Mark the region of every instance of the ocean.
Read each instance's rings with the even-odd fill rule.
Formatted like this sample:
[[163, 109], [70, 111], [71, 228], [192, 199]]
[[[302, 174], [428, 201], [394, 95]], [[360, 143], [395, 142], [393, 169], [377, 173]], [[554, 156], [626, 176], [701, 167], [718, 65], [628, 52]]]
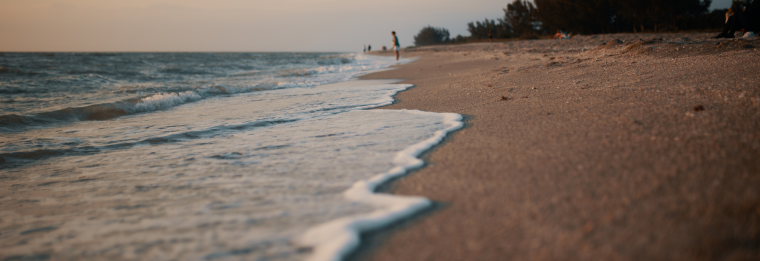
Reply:
[[375, 229], [427, 207], [431, 203], [425, 198], [392, 196], [372, 193], [378, 185], [424, 164], [416, 156], [440, 142], [446, 134], [462, 126], [460, 115], [406, 110], [367, 110], [392, 103], [394, 94], [413, 86], [392, 80], [356, 80], [357, 76], [413, 60], [348, 53], [0, 53], [0, 138], [0, 260], [337, 260], [358, 245], [358, 232]]

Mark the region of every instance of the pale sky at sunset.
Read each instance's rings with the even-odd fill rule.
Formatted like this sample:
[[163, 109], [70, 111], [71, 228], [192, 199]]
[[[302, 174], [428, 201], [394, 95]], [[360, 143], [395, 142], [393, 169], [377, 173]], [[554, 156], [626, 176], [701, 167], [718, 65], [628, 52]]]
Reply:
[[[508, 0], [397, 0], [375, 1], [340, 0], [247, 0], [135, 0], [127, 1], [91, 0], [0, 0], [0, 51], [361, 51], [363, 44], [372, 44], [374, 49], [379, 49], [381, 45], [391, 46], [390, 31], [395, 30], [402, 46], [413, 45], [413, 36], [425, 25], [448, 28], [453, 38], [458, 34], [467, 35], [466, 24], [471, 21], [500, 18]], [[720, 5], [730, 5], [730, 0], [715, 0], [713, 7], [726, 8]]]

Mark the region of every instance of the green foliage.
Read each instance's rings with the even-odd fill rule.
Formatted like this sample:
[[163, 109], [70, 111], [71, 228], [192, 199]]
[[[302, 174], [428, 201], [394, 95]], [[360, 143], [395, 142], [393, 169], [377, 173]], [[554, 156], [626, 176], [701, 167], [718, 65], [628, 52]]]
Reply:
[[500, 19], [501, 24], [504, 24], [511, 31], [511, 35], [522, 37], [532, 36], [541, 29], [542, 25], [538, 15], [538, 11], [532, 2], [516, 0], [512, 4], [508, 4], [507, 8], [503, 8], [505, 15], [503, 19]]
[[[448, 40], [448, 30], [441, 28], [425, 27], [415, 38], [416, 46], [439, 43], [461, 43], [469, 41], [480, 41], [487, 39], [490, 31], [494, 39], [505, 38], [536, 39], [536, 35], [540, 35], [562, 30], [577, 34], [592, 34], [625, 32], [698, 30], [723, 28], [726, 9], [707, 12], [712, 0], [536, 0], [532, 2], [524, 0], [514, 0], [503, 9], [505, 16], [497, 20], [486, 20], [467, 23], [467, 29], [471, 36], [467, 37], [459, 35], [452, 40]], [[744, 7], [751, 4], [753, 0], [733, 0], [733, 8], [736, 13]]]
[[[646, 30], [656, 31], [713, 28], [714, 25], [709, 26], [696, 20], [707, 19], [707, 12], [712, 0], [670, 0], [666, 1], [658, 0], [535, 0], [541, 21], [551, 30], [561, 29], [583, 34], [609, 33], [616, 32], [638, 32]], [[700, 28], [683, 28], [678, 26], [707, 26]]]
[[430, 26], [422, 28], [420, 32], [414, 37], [415, 46], [419, 46], [430, 45], [449, 42], [450, 35], [448, 30], [444, 28], [437, 28]]
[[501, 23], [497, 24], [495, 20], [486, 19], [482, 22], [480, 21], [472, 22], [468, 23], [468, 29], [467, 29], [471, 36], [469, 37], [472, 39], [488, 39], [489, 32], [491, 32], [493, 38], [507, 38], [511, 37], [511, 34], [507, 27], [506, 27]]
[[451, 39], [451, 42], [454, 43], [462, 43], [467, 42], [467, 37], [463, 37], [462, 35], [457, 35], [455, 38]]
[[737, 12], [743, 10], [743, 8], [751, 5], [752, 1], [753, 0], [733, 0], [732, 3], [731, 9], [735, 12]]
[[703, 14], [694, 16], [683, 15], [675, 18], [675, 28], [684, 30], [703, 29], [708, 29], [721, 30], [725, 22], [725, 14], [727, 11], [727, 9], [717, 9], [707, 13]]
[[494, 39], [520, 37], [527, 37], [539, 34], [543, 31], [536, 7], [529, 1], [514, 0], [513, 3], [507, 5], [507, 7], [502, 9], [505, 14], [503, 18], [496, 20], [485, 19], [484, 21], [468, 22], [468, 30], [470, 34], [470, 39], [476, 40], [483, 39], [488, 39], [488, 33], [491, 32]]
[[558, 30], [564, 30], [576, 33], [584, 34], [605, 33], [611, 31], [611, 22], [613, 15], [609, 0], [535, 0], [538, 11], [538, 16], [544, 26], [549, 29], [549, 33]]
[[655, 0], [640, 0], [636, 1], [630, 0], [624, 1], [615, 1], [612, 6], [617, 12], [621, 18], [621, 23], [625, 23], [632, 26], [634, 32], [650, 29], [657, 31], [664, 29], [678, 29], [676, 26], [676, 21], [678, 17], [686, 18], [698, 16], [706, 13], [711, 3], [711, 0], [671, 0], [667, 1]]

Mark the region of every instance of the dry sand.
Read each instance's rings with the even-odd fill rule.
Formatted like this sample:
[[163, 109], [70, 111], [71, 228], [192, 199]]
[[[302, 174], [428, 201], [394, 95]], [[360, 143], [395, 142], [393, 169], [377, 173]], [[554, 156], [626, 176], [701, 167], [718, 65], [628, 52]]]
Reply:
[[403, 195], [422, 195], [446, 206], [417, 220], [412, 225], [394, 232], [378, 247], [358, 257], [367, 260], [760, 260], [760, 49], [760, 40], [714, 40], [703, 34], [631, 34], [582, 36], [567, 40], [538, 40], [428, 47], [404, 50], [403, 56], [420, 56], [418, 61], [393, 70], [367, 75], [365, 79], [404, 79], [417, 86], [396, 96], [398, 102], [385, 108], [462, 113], [466, 118], [466, 128], [457, 132], [427, 156], [428, 166], [392, 184], [390, 192]]

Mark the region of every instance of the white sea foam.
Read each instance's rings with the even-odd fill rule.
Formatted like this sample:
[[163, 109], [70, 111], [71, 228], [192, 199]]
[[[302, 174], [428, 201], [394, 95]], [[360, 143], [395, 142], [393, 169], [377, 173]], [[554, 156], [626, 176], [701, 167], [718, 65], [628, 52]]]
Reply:
[[[186, 103], [198, 101], [205, 98], [215, 96], [221, 94], [233, 94], [244, 93], [266, 89], [267, 85], [279, 88], [286, 88], [313, 87], [328, 84], [348, 81], [360, 75], [386, 68], [391, 65], [411, 62], [415, 59], [406, 58], [399, 61], [393, 61], [389, 59], [381, 59], [377, 57], [372, 57], [361, 54], [350, 54], [354, 62], [338, 65], [322, 66], [310, 69], [299, 69], [288, 73], [299, 76], [308, 75], [314, 75], [309, 77], [292, 77], [285, 80], [281, 79], [277, 82], [258, 82], [257, 84], [245, 86], [235, 86], [220, 84], [215, 85], [182, 92], [172, 92], [155, 94], [140, 100], [138, 104], [130, 105], [122, 104], [119, 106], [129, 112], [146, 112], [158, 110], [181, 105]], [[388, 94], [383, 105], [392, 103], [392, 96], [396, 92]], [[376, 105], [358, 108], [361, 109], [368, 108]]]
[[[278, 54], [272, 55], [250, 54], [235, 54], [230, 56], [233, 60], [214, 68], [199, 66], [215, 59], [214, 55], [202, 54], [185, 54], [176, 56], [183, 62], [165, 59], [175, 54], [139, 54], [117, 55], [118, 59], [134, 66], [106, 69], [79, 64], [73, 66], [79, 70], [59, 72], [53, 70], [44, 77], [37, 77], [15, 83], [1, 91], [16, 93], [11, 100], [22, 101], [21, 93], [40, 93], [33, 103], [15, 102], [10, 110], [0, 109], [0, 116], [21, 116], [29, 118], [7, 130], [23, 131], [27, 127], [43, 127], [47, 124], [91, 119], [86, 115], [70, 115], [72, 111], [83, 109], [91, 113], [89, 106], [105, 107], [107, 112], [111, 107], [125, 110], [127, 114], [142, 113], [165, 109], [221, 95], [236, 94], [274, 89], [309, 88], [327, 84], [347, 81], [359, 75], [396, 64], [410, 62], [414, 59], [403, 59], [396, 61], [387, 57], [367, 56], [356, 53], [343, 54]], [[48, 89], [58, 91], [67, 89], [68, 95], [57, 95], [50, 97]], [[23, 87], [27, 80], [36, 87]], [[278, 58], [294, 61], [282, 63]], [[98, 73], [79, 74], [78, 71]], [[143, 99], [137, 104], [133, 103], [135, 99]], [[135, 59], [142, 63], [129, 63]], [[18, 61], [25, 61], [23, 54]], [[90, 91], [94, 87], [102, 91]], [[116, 113], [108, 117], [120, 117]], [[235, 68], [228, 71], [222, 67]], [[34, 83], [42, 80], [45, 84]]]
[[[165, 92], [119, 103], [130, 112], [147, 112], [105, 121], [78, 122], [15, 135], [3, 144], [3, 157], [24, 156], [17, 153], [45, 147], [45, 155], [54, 150], [61, 154], [15, 169], [28, 174], [13, 195], [17, 200], [36, 199], [39, 186], [51, 190], [44, 207], [61, 211], [44, 216], [16, 213], [7, 217], [22, 222], [0, 227], [8, 231], [8, 241], [28, 240], [28, 244], [8, 247], [0, 255], [26, 255], [51, 243], [59, 247], [50, 254], [52, 259], [67, 257], [80, 259], [275, 260], [335, 260], [344, 256], [359, 244], [358, 235], [363, 231], [380, 227], [413, 214], [431, 204], [426, 198], [373, 194], [377, 186], [424, 164], [415, 156], [439, 142], [449, 132], [462, 126], [460, 115], [404, 110], [363, 110], [393, 103], [393, 94], [411, 87], [390, 80], [350, 81], [312, 87], [322, 81], [342, 81], [365, 72], [359, 67], [345, 68], [349, 73], [327, 73], [276, 80], [299, 87], [248, 92], [246, 82], [204, 82], [205, 87]], [[306, 253], [293, 246], [292, 241], [313, 247], [314, 253]], [[44, 233], [27, 235], [22, 232], [41, 227], [53, 229]], [[393, 64], [392, 59], [378, 59], [383, 64]], [[68, 182], [77, 177], [82, 182]]]
[[[461, 114], [444, 113], [444, 123], [448, 128], [434, 132], [433, 136], [426, 140], [411, 146], [397, 153], [393, 162], [395, 166], [387, 172], [378, 174], [369, 179], [356, 182], [351, 188], [344, 192], [345, 198], [351, 201], [375, 206], [376, 210], [368, 214], [340, 218], [314, 227], [310, 229], [295, 239], [296, 243], [304, 246], [313, 247], [313, 253], [308, 260], [313, 261], [338, 261], [360, 245], [360, 233], [373, 229], [377, 229], [414, 214], [429, 206], [431, 202], [426, 198], [373, 193], [377, 187], [394, 178], [406, 174], [409, 169], [421, 167], [424, 162], [416, 156], [442, 141], [446, 134], [462, 127]], [[435, 114], [430, 112], [411, 111], [420, 114]]]
[[[119, 259], [235, 260], [259, 258], [277, 260], [337, 260], [359, 244], [358, 233], [385, 225], [425, 208], [431, 203], [424, 198], [395, 196], [371, 193], [377, 186], [422, 164], [415, 156], [440, 141], [446, 133], [461, 126], [460, 115], [400, 110], [348, 110], [342, 113], [327, 111], [305, 113], [306, 107], [321, 108], [326, 102], [336, 107], [388, 104], [384, 96], [406, 88], [410, 85], [390, 84], [363, 85], [359, 82], [347, 82], [321, 88], [278, 90], [204, 101], [170, 110], [124, 118], [111, 122], [93, 122], [84, 124], [89, 131], [69, 133], [65, 138], [84, 137], [92, 145], [100, 139], [109, 144], [116, 139], [159, 140], [169, 134], [180, 137], [174, 141], [151, 146], [121, 146], [116, 150], [104, 150], [100, 153], [60, 159], [48, 164], [37, 164], [25, 170], [32, 174], [31, 180], [45, 179], [38, 176], [63, 170], [86, 170], [82, 175], [97, 177], [96, 181], [48, 185], [55, 191], [49, 198], [66, 197], [70, 201], [46, 202], [52, 207], [63, 208], [72, 202], [84, 207], [60, 213], [74, 221], [54, 224], [59, 229], [47, 233], [60, 248], [54, 255], [75, 256], [85, 259], [103, 259], [109, 253]], [[195, 131], [218, 129], [220, 119], [225, 124], [278, 117], [284, 112], [304, 120], [231, 132], [217, 131], [210, 135], [182, 135], [190, 128]], [[313, 255], [308, 256], [287, 242], [302, 233], [303, 244], [315, 247]], [[25, 250], [49, 241], [33, 241], [23, 247], [8, 248], [8, 254], [23, 254]], [[22, 214], [8, 218], [43, 222], [40, 218]], [[152, 247], [154, 241], [166, 250], [142, 251]], [[94, 139], [93, 130], [98, 130], [104, 137]], [[68, 130], [50, 130], [57, 135]], [[17, 231], [34, 228], [27, 224]], [[64, 236], [73, 233], [81, 236], [70, 238]]]
[[175, 93], [161, 93], [144, 98], [143, 98], [130, 109], [135, 112], [141, 112], [152, 111], [176, 106], [190, 102], [197, 101], [203, 98], [198, 93], [191, 91], [185, 91], [187, 92]]

